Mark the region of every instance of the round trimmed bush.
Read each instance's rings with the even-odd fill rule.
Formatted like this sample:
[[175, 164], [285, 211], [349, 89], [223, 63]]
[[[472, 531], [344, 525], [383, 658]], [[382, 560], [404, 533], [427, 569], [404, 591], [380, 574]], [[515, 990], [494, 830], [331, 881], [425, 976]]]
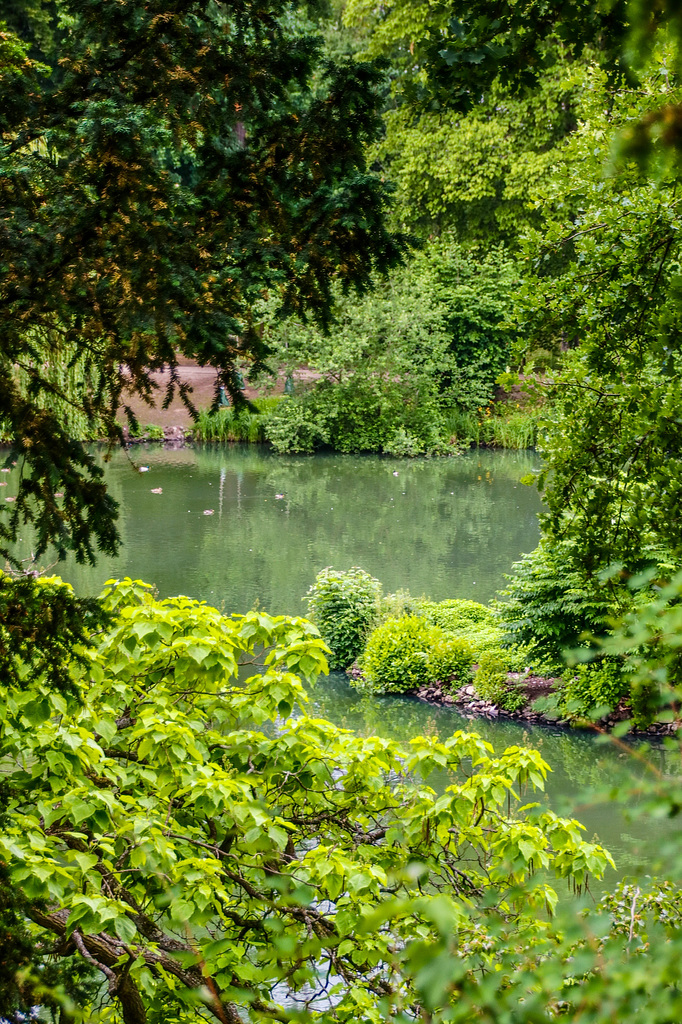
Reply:
[[423, 618], [411, 615], [389, 619], [371, 633], [360, 664], [364, 676], [363, 687], [375, 693], [401, 693], [410, 692], [437, 680], [445, 684], [454, 676], [460, 677], [467, 672], [473, 661], [473, 654], [468, 644], [464, 641], [449, 637], [441, 630], [428, 624]]
[[468, 679], [471, 667], [474, 661], [475, 654], [470, 642], [463, 638], [453, 637], [446, 634], [439, 636], [440, 630], [436, 630], [429, 655], [429, 664], [431, 679], [438, 681], [442, 684], [456, 684], [460, 685]]

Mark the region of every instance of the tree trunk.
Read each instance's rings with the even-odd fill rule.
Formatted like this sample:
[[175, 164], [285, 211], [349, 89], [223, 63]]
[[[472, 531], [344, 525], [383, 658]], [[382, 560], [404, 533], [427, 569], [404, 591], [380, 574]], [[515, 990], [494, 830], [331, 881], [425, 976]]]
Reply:
[[129, 975], [125, 974], [121, 979], [117, 988], [116, 997], [120, 1002], [124, 1024], [147, 1024], [147, 1014], [139, 990]]

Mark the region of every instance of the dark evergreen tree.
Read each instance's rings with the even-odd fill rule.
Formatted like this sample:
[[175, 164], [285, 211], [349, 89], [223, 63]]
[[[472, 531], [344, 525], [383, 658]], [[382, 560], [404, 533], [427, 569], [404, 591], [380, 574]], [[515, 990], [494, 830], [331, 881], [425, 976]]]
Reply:
[[216, 368], [216, 384], [240, 399], [235, 359], [246, 359], [257, 371], [267, 356], [251, 306], [265, 294], [278, 294], [282, 314], [293, 312], [328, 324], [332, 280], [364, 290], [374, 271], [385, 271], [399, 261], [404, 240], [389, 234], [382, 223], [388, 188], [365, 168], [363, 150], [379, 129], [376, 89], [383, 73], [374, 64], [321, 62], [319, 40], [296, 33], [291, 7], [281, 0], [218, 3], [213, 0], [61, 0], [57, 6], [8, 7], [15, 28], [25, 31], [26, 40], [7, 28], [0, 35], [0, 421], [16, 439], [12, 458], [21, 462], [21, 485], [10, 515], [0, 523], [0, 544], [5, 555], [23, 521], [36, 524], [38, 555], [53, 541], [61, 554], [72, 548], [80, 560], [117, 548], [116, 509], [93, 458], [68, 435], [68, 424], [55, 405], [63, 396], [46, 371], [46, 352], [79, 370], [74, 404], [105, 437], [119, 437], [115, 414], [129, 393], [153, 395], [149, 372], [166, 364], [172, 370], [167, 402], [176, 388], [188, 400], [174, 373], [179, 353]]

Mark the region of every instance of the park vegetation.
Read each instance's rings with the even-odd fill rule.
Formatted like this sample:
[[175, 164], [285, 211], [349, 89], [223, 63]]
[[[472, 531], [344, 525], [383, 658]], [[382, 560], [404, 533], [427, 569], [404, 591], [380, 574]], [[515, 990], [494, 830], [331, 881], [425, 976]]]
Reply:
[[[669, 1024], [682, 1016], [679, 848], [671, 856], [671, 878], [621, 886], [580, 917], [559, 901], [554, 878], [581, 893], [612, 861], [575, 823], [536, 801], [549, 769], [538, 752], [517, 746], [495, 752], [473, 732], [405, 743], [358, 736], [308, 716], [309, 690], [326, 667], [359, 662], [361, 687], [402, 694], [434, 679], [455, 687], [470, 678], [486, 697], [511, 707], [519, 696], [506, 682], [509, 668], [561, 672], [554, 708], [563, 718], [598, 719], [616, 705], [628, 711], [620, 729], [679, 719], [682, 629], [680, 179], [682, 25], [676, 5], [632, 0], [504, 3], [329, 0], [328, 6], [269, 0], [7, 0], [0, 30], [0, 422], [20, 478], [16, 501], [0, 510], [0, 698], [0, 1011], [7, 1019], [142, 1024], [244, 1021], [546, 1024], [552, 1018]], [[180, 354], [216, 369], [215, 407], [196, 428], [207, 438], [268, 439], [279, 452], [332, 449], [436, 456], [507, 435], [539, 441], [545, 460], [538, 482], [547, 504], [540, 547], [514, 567], [498, 605], [387, 595], [362, 569], [323, 571], [307, 596], [314, 621], [255, 612], [230, 615], [183, 597], [160, 600], [146, 583], [112, 580], [99, 599], [84, 600], [58, 578], [22, 571], [13, 546], [24, 523], [35, 531], [37, 559], [49, 549], [85, 561], [117, 550], [116, 507], [84, 437], [118, 440], [129, 394], [152, 400], [151, 370], [170, 366], [172, 400]], [[652, 768], [633, 790], [614, 795], [645, 813], [676, 818], [682, 809], [681, 782]], [[293, 381], [288, 395], [245, 409], [241, 375], [264, 389], [277, 372]], [[221, 387], [232, 405], [218, 410]]]

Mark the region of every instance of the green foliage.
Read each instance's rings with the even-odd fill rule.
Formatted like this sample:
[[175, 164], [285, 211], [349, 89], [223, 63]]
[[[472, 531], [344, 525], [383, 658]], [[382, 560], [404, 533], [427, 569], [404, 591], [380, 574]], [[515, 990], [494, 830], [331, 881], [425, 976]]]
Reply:
[[[550, 1015], [600, 1024], [616, 1019], [634, 1024], [643, 1018], [661, 1024], [678, 1019], [682, 1007], [678, 982], [678, 965], [682, 949], [680, 926], [678, 878], [682, 859], [679, 842], [673, 838], [666, 853], [673, 863], [670, 879], [628, 879], [604, 897], [598, 906], [577, 916], [572, 905], [541, 936], [501, 927], [496, 932], [496, 948], [503, 951], [492, 973], [462, 971], [461, 949], [452, 944], [446, 927], [441, 928], [438, 940], [409, 945], [405, 951], [404, 969], [424, 1000], [431, 999], [431, 1019], [439, 1024], [464, 1024], [483, 1015], [490, 1020], [504, 1019], [517, 1024], [541, 1024]], [[682, 634], [682, 575], [659, 589], [656, 599], [630, 611], [596, 650], [601, 656], [627, 657], [637, 683], [656, 683], [659, 698], [658, 717], [669, 722], [678, 711], [680, 695], [679, 645]], [[680, 816], [680, 784], [677, 772], [660, 772], [657, 753], [646, 746], [636, 747], [620, 743], [618, 748], [621, 758], [630, 754], [646, 767], [616, 789], [600, 796], [626, 804], [631, 812], [647, 820]], [[673, 761], [680, 756], [680, 734], [665, 741]], [[437, 958], [438, 974], [428, 968]], [[456, 998], [452, 998], [452, 985], [457, 985]], [[643, 584], [633, 580], [633, 590]], [[673, 705], [661, 713], [662, 704]]]
[[579, 664], [565, 672], [558, 696], [558, 707], [563, 717], [601, 717], [606, 713], [615, 709], [621, 701], [629, 702], [631, 692], [627, 674], [622, 664], [614, 660], [601, 659], [587, 664]]
[[[87, 395], [98, 387], [101, 379], [99, 374], [83, 355], [79, 354], [76, 346], [66, 343], [58, 332], [34, 331], [31, 341], [31, 353], [27, 362], [23, 361], [14, 368], [14, 382], [19, 391], [32, 397], [38, 411], [57, 416], [70, 437], [83, 441], [98, 440], [105, 433], [103, 420], [87, 408]], [[16, 426], [9, 420], [0, 421], [0, 438], [4, 444], [15, 444], [17, 440]]]
[[466, 638], [454, 637], [444, 632], [441, 637], [436, 631], [433, 636], [428, 654], [428, 662], [429, 672], [433, 680], [438, 682], [445, 686], [457, 686], [467, 680], [475, 657], [472, 646]]
[[[669, 162], [679, 162], [682, 105], [668, 96], [670, 75], [679, 77], [682, 66], [682, 26], [675, 3], [663, 2], [653, 7], [648, 0], [614, 0], [606, 4], [590, 0], [573, 3], [553, 3], [546, 0], [531, 0], [523, 5], [507, 0], [492, 8], [483, 0], [457, 0], [446, 5], [399, 0], [379, 7], [370, 0], [348, 0], [345, 13], [346, 23], [362, 27], [367, 54], [391, 56], [395, 94], [413, 115], [437, 113], [442, 121], [455, 111], [471, 140], [471, 126], [497, 115], [507, 124], [518, 151], [528, 156], [532, 177], [536, 156], [573, 127], [571, 119], [581, 92], [562, 80], [561, 69], [576, 68], [589, 59], [601, 68], [612, 84], [624, 79], [632, 88], [654, 60], [663, 58], [665, 88], [650, 92], [646, 112], [630, 109], [629, 123], [617, 146], [621, 155], [637, 159], [642, 164], [657, 162], [662, 152]], [[511, 198], [515, 198], [514, 183], [524, 161], [519, 160], [518, 171], [512, 162], [500, 175], [502, 189], [512, 178]], [[472, 160], [473, 173], [485, 184], [486, 177]], [[442, 165], [446, 162], [437, 151], [431, 150], [433, 162]], [[502, 162], [507, 155], [509, 140], [501, 138]], [[514, 108], [524, 110], [520, 119]]]
[[[541, 0], [532, 0], [522, 6], [507, 0], [492, 10], [485, 0], [456, 0], [446, 6], [402, 0], [395, 0], [385, 8], [378, 8], [369, 0], [348, 0], [344, 18], [349, 25], [365, 22], [370, 54], [390, 54], [399, 76], [398, 87], [403, 97], [419, 110], [456, 110], [464, 114], [491, 100], [505, 87], [509, 96], [537, 95], [557, 60], [557, 49], [564, 59], [578, 59], [587, 46], [604, 65], [613, 69], [627, 38], [624, 2], [615, 2], [606, 6], [589, 1], [575, 4], [556, 4]], [[557, 104], [550, 122], [562, 122], [568, 113]], [[647, 4], [636, 4], [643, 12]]]
[[503, 247], [488, 245], [483, 252], [470, 253], [446, 240], [431, 248], [430, 287], [442, 310], [443, 326], [448, 341], [447, 352], [450, 360], [441, 368], [440, 389], [444, 406], [448, 408], [455, 406], [470, 410], [485, 406], [490, 402], [497, 378], [509, 360], [511, 346], [516, 337], [507, 317], [512, 296], [518, 284], [519, 269]]
[[[91, 964], [74, 954], [58, 959], [53, 954], [51, 937], [38, 935], [24, 916], [21, 894], [7, 883], [11, 873], [7, 865], [0, 862], [0, 1005], [2, 1009], [2, 1020], [17, 1024], [38, 1019], [54, 1021], [78, 1019], [73, 1016], [77, 1006], [95, 1002], [101, 987], [101, 982]], [[41, 1018], [35, 1017], [35, 1009], [41, 1006]]]
[[[284, 0], [258, 0], [248, 5], [185, 0], [178, 6], [129, 0], [123, 5], [107, 0], [62, 0], [43, 11], [55, 32], [33, 13], [23, 18], [12, 0], [12, 25], [39, 47], [48, 46], [49, 64], [35, 63], [21, 37], [3, 29], [0, 38], [0, 206], [6, 210], [0, 254], [0, 421], [24, 470], [16, 505], [0, 522], [2, 555], [8, 554], [23, 522], [35, 523], [38, 555], [51, 543], [92, 561], [95, 546], [112, 555], [117, 547], [116, 506], [107, 495], [96, 459], [69, 436], [73, 422], [54, 397], [87, 419], [88, 430], [114, 441], [122, 437], [116, 414], [129, 393], [151, 401], [155, 388], [152, 373], [165, 365], [171, 370], [165, 404], [177, 393], [189, 405], [189, 390], [180, 386], [175, 370], [182, 354], [216, 370], [216, 383], [240, 400], [239, 364], [262, 370], [266, 348], [252, 310], [267, 292], [280, 312], [329, 323], [333, 281], [362, 290], [401, 259], [406, 240], [387, 232], [384, 222], [390, 188], [367, 169], [365, 150], [381, 130], [377, 91], [384, 74], [378, 67], [344, 58], [335, 63], [321, 60], [320, 45]], [[47, 353], [56, 348], [79, 374], [75, 394], [54, 378]]]
[[466, 641], [448, 636], [444, 631], [427, 623], [426, 619], [413, 615], [405, 615], [397, 619], [388, 619], [370, 634], [360, 662], [363, 678], [361, 688], [377, 693], [402, 693], [412, 691], [431, 682], [439, 681], [444, 684], [464, 680], [473, 661], [473, 654], [470, 646]]
[[163, 440], [164, 436], [163, 428], [158, 425], [150, 423], [143, 425], [138, 422], [130, 426], [129, 433], [130, 437], [136, 440], [143, 441], [158, 441]]
[[415, 603], [415, 611], [430, 623], [452, 636], [464, 640], [470, 646], [474, 661], [479, 661], [484, 652], [499, 650], [503, 634], [496, 613], [485, 606], [473, 601], [453, 599], [437, 603], [429, 601], [420, 600]]
[[[104, 980], [96, 996], [105, 1020], [186, 1024], [207, 1013], [232, 1023], [253, 1012], [262, 1020], [299, 1019], [290, 995], [304, 999], [320, 985], [320, 964], [336, 970], [333, 1000], [316, 1003], [314, 1016], [323, 1024], [384, 1020], [387, 996], [419, 1008], [423, 995], [408, 973], [395, 987], [395, 968], [406, 969], [419, 945], [437, 943], [444, 924], [470, 970], [494, 970], [505, 949], [490, 941], [500, 920], [528, 935], [557, 898], [547, 879], [553, 874], [584, 885], [588, 872], [600, 874], [611, 859], [601, 848], [582, 840], [580, 826], [537, 806], [520, 808], [515, 789], [543, 786], [548, 767], [537, 752], [513, 746], [498, 757], [479, 737], [458, 732], [443, 742], [420, 736], [404, 746], [376, 737], [362, 738], [291, 710], [309, 701], [298, 673], [312, 682], [324, 665], [324, 645], [309, 622], [257, 613], [227, 617], [187, 597], [155, 601], [147, 586], [129, 581], [110, 583], [104, 605], [116, 618], [85, 666], [72, 666], [80, 701], [55, 692], [44, 677], [24, 691], [10, 685], [0, 706], [0, 753], [3, 769], [0, 857], [36, 941], [49, 943], [54, 957], [76, 956]], [[424, 781], [437, 768], [452, 782], [440, 797]], [[96, 1006], [85, 1005], [80, 1020], [97, 1020]], [[38, 701], [46, 705], [41, 715], [27, 713]], [[543, 881], [531, 875], [542, 866]]]
[[514, 564], [512, 574], [508, 575], [506, 588], [499, 595], [507, 600], [496, 602], [496, 607], [505, 645], [527, 648], [530, 657], [561, 664], [563, 650], [586, 644], [587, 636], [603, 635], [609, 623], [610, 616], [616, 613], [619, 601], [627, 597], [623, 592], [589, 578], [582, 568], [574, 564], [574, 548], [572, 544], [544, 541], [536, 549]]
[[393, 593], [381, 596], [379, 606], [379, 620], [378, 624], [390, 618], [398, 618], [404, 615], [409, 615], [422, 614], [418, 609], [419, 602], [412, 598], [409, 592], [401, 589]]
[[304, 598], [308, 603], [311, 615], [331, 652], [330, 667], [344, 669], [352, 664], [363, 650], [368, 635], [378, 619], [381, 593], [381, 584], [358, 566], [344, 572], [328, 567], [317, 574], [315, 581]]
[[318, 422], [318, 412], [314, 402], [298, 399], [289, 399], [281, 404], [267, 421], [266, 435], [277, 453], [311, 453], [321, 447], [326, 446], [329, 442], [326, 424]]
[[297, 395], [280, 404], [267, 421], [266, 434], [277, 452], [311, 452], [326, 445], [340, 452], [383, 452], [402, 455], [433, 454], [444, 449], [440, 431], [441, 415], [435, 393], [426, 392], [415, 382], [409, 379], [404, 382], [373, 377], [356, 377], [340, 385], [324, 380], [302, 395]]
[[280, 326], [268, 308], [263, 306], [262, 317], [270, 319], [266, 340], [273, 350], [272, 361], [287, 375], [303, 365], [319, 375], [319, 380], [280, 406], [268, 427], [268, 436], [277, 451], [310, 451], [325, 445], [340, 451], [382, 451], [397, 455], [442, 453], [453, 448], [445, 417], [452, 408], [475, 409], [492, 401], [496, 378], [506, 366], [513, 336], [503, 322], [508, 310], [516, 271], [503, 250], [490, 248], [486, 254], [475, 258], [448, 240], [431, 244], [426, 251], [359, 301], [337, 293], [337, 319], [328, 337], [310, 324], [292, 322]]
[[466, 245], [506, 243], [514, 246], [526, 227], [540, 225], [546, 212], [534, 201], [539, 186], [562, 155], [560, 142], [574, 127], [577, 119], [584, 111], [583, 93], [589, 91], [590, 79], [585, 64], [570, 65], [558, 49], [553, 50], [536, 91], [514, 96], [510, 90], [496, 85], [487, 102], [479, 103], [465, 114], [441, 110], [422, 110], [416, 115], [413, 103], [399, 104], [386, 113], [386, 133], [370, 152], [381, 168], [397, 182], [394, 221], [424, 236], [451, 231]]
[[455, 633], [460, 629], [465, 629], [471, 626], [494, 626], [496, 622], [496, 615], [488, 607], [472, 600], [460, 599], [450, 599], [440, 602], [434, 602], [420, 599], [417, 604], [418, 613], [423, 616], [431, 623], [446, 631]]
[[604, 178], [613, 135], [650, 111], [654, 97], [663, 93], [674, 104], [678, 92], [667, 83], [665, 62], [647, 74], [640, 89], [613, 91], [609, 113], [595, 109], [592, 118], [575, 132], [567, 146], [573, 157], [546, 180], [542, 204], [555, 209], [544, 231], [530, 234], [524, 245], [528, 272], [518, 294], [515, 316], [521, 338], [516, 358], [530, 360], [537, 346], [564, 352], [563, 366], [535, 388], [551, 400], [541, 443], [546, 465], [539, 479], [549, 511], [542, 528], [549, 537], [574, 541], [574, 557], [593, 573], [617, 562], [636, 572], [648, 561], [651, 546], [674, 551], [680, 546], [679, 518], [675, 511], [682, 484], [678, 476], [680, 441], [675, 425], [682, 411], [682, 369], [677, 343], [682, 307], [679, 300], [681, 207], [676, 173], [662, 166], [654, 179], [634, 163], [622, 163]]
[[538, 441], [540, 423], [544, 422], [546, 413], [539, 409], [518, 409], [498, 404], [493, 407], [487, 407], [472, 411], [457, 408], [444, 411], [445, 435], [458, 443], [468, 445], [515, 450], [522, 450], [535, 447]]
[[152, 441], [162, 441], [164, 438], [163, 428], [157, 424], [147, 423], [144, 428], [144, 434], [147, 440]]
[[20, 689], [30, 687], [37, 678], [45, 678], [56, 692], [72, 690], [71, 663], [88, 664], [86, 651], [92, 632], [109, 620], [97, 601], [76, 597], [70, 586], [57, 577], [38, 577], [31, 573], [20, 575], [0, 571], [0, 676], [3, 685]]
[[474, 685], [479, 696], [488, 701], [507, 711], [517, 711], [526, 704], [526, 698], [517, 684], [509, 682], [508, 677], [509, 666], [507, 653], [501, 650], [488, 650], [481, 654], [478, 661], [478, 667], [474, 677]]
[[362, 685], [372, 692], [402, 693], [412, 691], [433, 680], [428, 665], [429, 650], [434, 638], [434, 628], [428, 625], [425, 620], [414, 615], [408, 615], [395, 619], [388, 619], [370, 634], [360, 662], [363, 678]]
[[207, 442], [223, 442], [228, 441], [254, 443], [261, 443], [266, 440], [267, 424], [270, 416], [283, 400], [281, 397], [261, 397], [254, 402], [252, 407], [241, 407], [237, 408], [233, 405], [215, 410], [201, 410], [193, 427], [193, 435], [196, 440]]
[[682, 634], [682, 573], [676, 573], [664, 583], [653, 569], [639, 577], [630, 578], [629, 585], [633, 593], [633, 606], [618, 619], [609, 635], [603, 637], [591, 652], [594, 657], [612, 659], [626, 667], [629, 693], [627, 703], [632, 708], [632, 724], [640, 728], [654, 721], [669, 721], [677, 719], [682, 687], [682, 657], [680, 653], [680, 638]]

